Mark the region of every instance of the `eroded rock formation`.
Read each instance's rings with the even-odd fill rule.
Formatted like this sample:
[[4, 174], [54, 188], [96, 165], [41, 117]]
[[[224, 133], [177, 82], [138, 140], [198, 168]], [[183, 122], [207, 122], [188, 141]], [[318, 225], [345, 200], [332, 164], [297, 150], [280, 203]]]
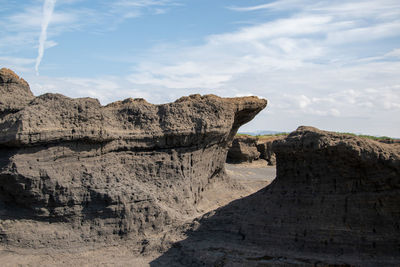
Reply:
[[237, 135], [234, 139], [231, 146], [228, 151], [227, 158], [227, 162], [234, 163], [249, 162], [253, 162], [253, 161], [258, 159], [260, 155], [260, 153], [257, 149], [257, 138], [252, 136], [242, 135]]
[[275, 140], [279, 140], [285, 138], [285, 136], [266, 136], [258, 137], [260, 136], [240, 135], [236, 135], [233, 141], [231, 146], [228, 151], [227, 160], [228, 163], [234, 163], [253, 162], [254, 160], [263, 159], [271, 166], [276, 165], [276, 159], [275, 154], [272, 148], [272, 144]]
[[400, 266], [400, 147], [381, 143], [367, 139], [353, 136], [322, 131], [311, 127], [300, 127], [285, 139], [276, 141], [273, 145], [277, 156], [277, 177], [269, 186], [246, 198], [238, 200], [203, 217], [188, 238], [177, 245], [155, 261], [154, 266], [168, 263], [171, 258], [183, 266], [189, 264], [193, 266], [211, 265], [244, 266], [286, 266], [291, 264], [305, 266], [325, 266], [329, 264], [367, 266]]
[[260, 138], [257, 141], [257, 149], [260, 153], [260, 158], [266, 160], [269, 166], [270, 165], [271, 166], [276, 165], [276, 156], [272, 145], [274, 141], [283, 139], [287, 136], [270, 136], [272, 137]]
[[149, 104], [144, 99], [128, 99], [103, 106], [96, 99], [88, 98], [73, 99], [59, 94], [45, 94], [35, 98], [30, 91], [28, 84], [9, 70], [1, 69], [0, 75], [0, 240], [4, 243], [35, 247], [59, 245], [65, 247], [79, 242], [102, 239], [107, 240], [116, 236], [137, 238], [156, 236], [172, 226], [176, 226], [196, 214], [196, 206], [205, 191], [218, 181], [229, 187], [230, 183], [224, 171], [227, 148], [240, 126], [249, 121], [267, 105], [266, 100], [255, 97], [231, 98], [222, 98], [212, 95], [183, 97], [172, 103], [160, 105]]
[[24, 80], [16, 75], [15, 73], [8, 69], [2, 68], [4, 69], [0, 69], [0, 116], [4, 116], [6, 114], [17, 111], [21, 109], [29, 103], [34, 97], [34, 96], [30, 90], [28, 83]]
[[399, 145], [400, 145], [400, 139], [379, 139], [378, 141], [382, 143], [388, 144]]

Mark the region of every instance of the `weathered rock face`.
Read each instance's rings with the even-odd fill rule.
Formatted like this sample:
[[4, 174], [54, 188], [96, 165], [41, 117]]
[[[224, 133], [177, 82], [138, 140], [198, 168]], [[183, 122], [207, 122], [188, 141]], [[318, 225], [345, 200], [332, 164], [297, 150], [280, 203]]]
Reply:
[[257, 138], [252, 136], [245, 136], [239, 135], [234, 137], [234, 139], [231, 146], [228, 151], [227, 157], [227, 161], [232, 163], [251, 162], [258, 159], [260, 155], [260, 153], [257, 149]]
[[35, 247], [70, 243], [108, 238], [115, 236], [140, 237], [158, 234], [196, 214], [196, 205], [204, 192], [217, 181], [225, 181], [228, 186], [230, 182], [224, 171], [227, 148], [241, 125], [249, 121], [266, 106], [267, 101], [256, 97], [232, 98], [221, 98], [212, 95], [183, 97], [172, 103], [161, 105], [152, 105], [141, 99], [129, 99], [103, 106], [95, 99], [87, 98], [73, 99], [57, 94], [46, 94], [34, 98], [27, 84], [10, 71], [2, 69], [0, 73], [0, 100], [1, 104], [0, 139], [0, 239], [4, 242]]
[[286, 137], [284, 136], [272, 136], [274, 137], [258, 139], [257, 142], [257, 149], [260, 153], [260, 158], [266, 160], [269, 166], [270, 165], [271, 166], [276, 165], [276, 158], [275, 153], [272, 148], [272, 145], [274, 141], [283, 139]]
[[228, 163], [235, 163], [252, 162], [255, 160], [262, 159], [266, 160], [269, 166], [276, 165], [276, 159], [274, 151], [272, 149], [272, 144], [275, 140], [279, 140], [285, 138], [285, 136], [258, 137], [246, 135], [237, 135], [234, 139], [231, 146], [228, 151], [227, 160]]
[[398, 146], [389, 145], [358, 137], [322, 131], [309, 127], [300, 127], [283, 140], [274, 141], [273, 146], [277, 156], [277, 177], [271, 185], [246, 198], [238, 200], [204, 217], [200, 222], [200, 227], [187, 239], [154, 262], [163, 263], [173, 257], [184, 265], [191, 260], [194, 265], [222, 263], [229, 265], [259, 266], [261, 264], [276, 266], [287, 263], [298, 264], [305, 266], [323, 266], [327, 264], [348, 264], [362, 266], [400, 266], [400, 150]]
[[33, 99], [34, 97], [30, 90], [27, 82], [19, 77], [14, 73], [10, 70], [2, 68], [4, 69], [0, 69], [0, 118], [6, 114], [12, 112], [16, 112], [21, 109]]
[[385, 139], [381, 140], [378, 140], [379, 142], [387, 144], [400, 145], [400, 139]]

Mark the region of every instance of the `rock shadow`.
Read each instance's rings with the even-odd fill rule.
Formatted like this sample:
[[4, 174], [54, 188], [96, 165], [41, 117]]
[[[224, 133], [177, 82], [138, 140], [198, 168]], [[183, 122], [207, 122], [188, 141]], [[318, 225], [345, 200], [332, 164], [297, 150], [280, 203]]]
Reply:
[[193, 221], [186, 233], [186, 239], [176, 243], [162, 255], [150, 263], [151, 266], [335, 266], [399, 266], [400, 259], [399, 202], [398, 185], [399, 177], [394, 166], [398, 166], [394, 160], [386, 161], [372, 159], [364, 162], [355, 158], [351, 152], [332, 153], [331, 148], [323, 151], [293, 154], [288, 153], [291, 158], [282, 153], [278, 159], [277, 177], [270, 185], [247, 197], [233, 201], [227, 205], [205, 215], [201, 219]]
[[[275, 182], [271, 184], [251, 195], [234, 201], [225, 206], [204, 215], [201, 219], [193, 221], [186, 233], [187, 238], [179, 242], [173, 244], [171, 248], [149, 264], [153, 267], [162, 266], [326, 266], [330, 264], [334, 264], [334, 266], [353, 266], [340, 260], [334, 261], [327, 256], [325, 261], [321, 259], [321, 255], [313, 257], [310, 253], [303, 253], [297, 246], [286, 240], [279, 240], [279, 233], [273, 233], [271, 229], [267, 229], [269, 225], [260, 225], [258, 217], [263, 213], [268, 214], [269, 211], [259, 212], [260, 205], [256, 204], [263, 199], [267, 202], [272, 201], [269, 197], [276, 187]], [[274, 237], [271, 239], [263, 239], [264, 234], [260, 234], [260, 238], [256, 237], [249, 228], [258, 231], [264, 230]]]

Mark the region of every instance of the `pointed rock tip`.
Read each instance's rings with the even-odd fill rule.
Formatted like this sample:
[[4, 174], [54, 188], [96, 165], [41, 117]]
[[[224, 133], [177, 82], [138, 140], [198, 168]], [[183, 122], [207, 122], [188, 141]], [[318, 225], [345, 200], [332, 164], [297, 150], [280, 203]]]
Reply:
[[19, 83], [29, 87], [29, 84], [22, 78], [18, 76], [15, 72], [10, 69], [6, 68], [1, 68], [0, 71], [0, 83]]

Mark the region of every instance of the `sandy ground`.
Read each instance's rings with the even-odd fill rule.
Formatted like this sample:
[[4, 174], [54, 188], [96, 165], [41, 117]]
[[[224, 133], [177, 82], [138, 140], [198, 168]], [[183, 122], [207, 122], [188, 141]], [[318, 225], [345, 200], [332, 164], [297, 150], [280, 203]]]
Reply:
[[[54, 250], [48, 249], [40, 250], [26, 249], [11, 247], [7, 247], [0, 245], [0, 266], [149, 266], [150, 262], [160, 256], [160, 254], [154, 253], [148, 256], [138, 255], [137, 251], [129, 247], [129, 243], [124, 245], [92, 248], [88, 247], [80, 249], [66, 251], [64, 250]], [[254, 163], [238, 164], [226, 164], [226, 172], [241, 185], [240, 190], [222, 190], [218, 186], [208, 192], [199, 206], [199, 214], [204, 213], [225, 205], [234, 200], [251, 194], [259, 190], [267, 185], [275, 178], [276, 172], [276, 167], [267, 166], [266, 161], [259, 161]]]
[[111, 247], [91, 249], [84, 249], [84, 251], [75, 251], [77, 252], [56, 250], [54, 251], [34, 251], [31, 249], [14, 249], [0, 248], [0, 266], [149, 266], [149, 263], [159, 255], [155, 254], [148, 256], [138, 256], [127, 247], [123, 246], [119, 246], [117, 247]]
[[226, 164], [226, 169], [229, 176], [236, 180], [241, 184], [249, 188], [254, 192], [264, 187], [274, 180], [276, 176], [276, 166], [268, 166], [266, 161], [262, 160], [257, 161], [252, 163], [232, 164]]

